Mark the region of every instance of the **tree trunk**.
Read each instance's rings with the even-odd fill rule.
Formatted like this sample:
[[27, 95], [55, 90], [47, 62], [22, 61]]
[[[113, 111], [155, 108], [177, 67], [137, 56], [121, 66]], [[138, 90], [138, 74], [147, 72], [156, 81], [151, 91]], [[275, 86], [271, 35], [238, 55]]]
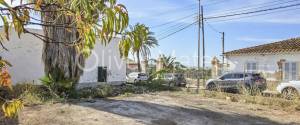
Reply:
[[140, 57], [140, 50], [139, 50], [136, 52], [137, 56], [136, 54], [137, 58], [138, 70], [138, 72], [141, 72], [141, 68]]
[[149, 75], [149, 74], [148, 67], [149, 69], [148, 59], [146, 58], [144, 58], [144, 63], [145, 73]]
[[[67, 80], [71, 80], [75, 83], [78, 82], [83, 72], [83, 70], [79, 68], [79, 66], [84, 67], [85, 61], [83, 56], [75, 47], [69, 44], [77, 40], [78, 37], [76, 28], [71, 28], [67, 29], [63, 27], [43, 26], [44, 35], [48, 38], [44, 45], [43, 52], [42, 56], [45, 67], [45, 73], [50, 75], [56, 81]], [[65, 15], [59, 17], [58, 18], [59, 14], [54, 12], [46, 12], [42, 14], [42, 20], [47, 24], [58, 24], [58, 25], [71, 23], [73, 19]], [[54, 6], [49, 7], [44, 10], [54, 10], [58, 9]]]

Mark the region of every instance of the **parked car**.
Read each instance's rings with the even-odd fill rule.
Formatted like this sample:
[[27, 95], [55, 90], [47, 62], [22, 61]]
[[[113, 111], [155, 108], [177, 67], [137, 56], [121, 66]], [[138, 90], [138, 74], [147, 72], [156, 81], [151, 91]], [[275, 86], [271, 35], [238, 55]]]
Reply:
[[129, 74], [128, 74], [126, 78], [128, 83], [134, 83], [138, 82], [147, 81], [148, 79], [148, 78], [147, 74], [138, 72], [133, 72]]
[[266, 81], [260, 74], [256, 73], [227, 73], [216, 79], [211, 79], [206, 82], [205, 88], [209, 90], [215, 90], [219, 89], [224, 90], [238, 90], [239, 88], [239, 87], [243, 86], [247, 88], [253, 87], [257, 87], [260, 91], [264, 91], [266, 88]]
[[294, 99], [299, 98], [300, 92], [300, 81], [291, 81], [287, 82], [284, 82], [278, 85], [277, 87], [277, 91], [282, 94], [283, 97], [290, 100]]
[[186, 79], [184, 78], [184, 74], [180, 73], [167, 73], [163, 75], [163, 80], [167, 81], [170, 86], [186, 86]]

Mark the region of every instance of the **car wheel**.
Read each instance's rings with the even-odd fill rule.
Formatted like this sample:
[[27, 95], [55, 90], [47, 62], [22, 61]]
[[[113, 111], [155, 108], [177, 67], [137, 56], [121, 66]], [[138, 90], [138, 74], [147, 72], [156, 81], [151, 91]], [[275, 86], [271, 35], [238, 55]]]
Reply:
[[169, 87], [175, 87], [176, 84], [173, 82], [169, 82]]
[[182, 83], [178, 86], [182, 87], [186, 87], [186, 83]]
[[207, 89], [210, 91], [216, 91], [217, 89], [217, 85], [216, 87], [215, 83], [210, 83], [207, 85]]
[[282, 92], [283, 99], [284, 98], [289, 100], [293, 100], [299, 98], [299, 95], [296, 89], [291, 87], [287, 87], [289, 88], [285, 88]]

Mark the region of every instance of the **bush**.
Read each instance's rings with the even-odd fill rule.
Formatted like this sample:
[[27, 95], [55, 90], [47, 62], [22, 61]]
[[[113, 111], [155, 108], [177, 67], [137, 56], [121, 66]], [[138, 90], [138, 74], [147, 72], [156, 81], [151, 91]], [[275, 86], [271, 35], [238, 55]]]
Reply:
[[100, 85], [96, 87], [90, 87], [81, 89], [75, 92], [77, 94], [74, 94], [73, 98], [103, 98], [111, 96], [125, 95], [136, 94], [141, 94], [154, 92], [163, 91], [175, 91], [179, 90], [179, 89], [175, 87], [171, 87], [167, 86], [165, 81], [161, 80], [153, 80], [155, 81], [147, 82], [141, 82], [134, 84], [127, 84], [120, 86], [112, 86], [105, 84], [107, 85]]
[[253, 96], [262, 95], [262, 91], [258, 86], [254, 85], [244, 85], [244, 83], [239, 83], [238, 88], [238, 92], [241, 94]]
[[[98, 87], [92, 87], [84, 88], [77, 90], [70, 91], [67, 96], [62, 97], [66, 97], [70, 99], [89, 98], [102, 98], [126, 94], [128, 95], [133, 94], [140, 94], [153, 92], [164, 91], [175, 91], [179, 90], [179, 89], [175, 87], [171, 87], [167, 86], [165, 81], [161, 80], [153, 80], [155, 81], [147, 82], [143, 82], [135, 84], [126, 84], [122, 86], [112, 86], [107, 84], [101, 85], [96, 86]], [[23, 101], [24, 101], [25, 105], [30, 105], [41, 104], [45, 102], [52, 101], [61, 101], [65, 99], [55, 93], [49, 86], [41, 85], [36, 85], [29, 83], [21, 83], [23, 84], [19, 84], [15, 85], [14, 90], [14, 96], [17, 97], [22, 97]], [[5, 95], [12, 95], [10, 94], [2, 94]]]
[[14, 93], [16, 96], [17, 97], [21, 97], [25, 104], [25, 105], [29, 105], [40, 104], [44, 102], [51, 101], [59, 98], [55, 93], [51, 92], [51, 90], [45, 86], [41, 85], [36, 85], [29, 83], [24, 83], [22, 84], [18, 84], [14, 86]]
[[104, 98], [110, 96], [114, 95], [113, 94], [113, 90], [112, 86], [108, 85], [100, 85], [96, 87], [94, 87], [84, 88], [77, 91], [77, 94], [79, 98]]
[[67, 98], [73, 95], [71, 94], [74, 94], [75, 88], [76, 85], [74, 81], [69, 79], [59, 80], [58, 80], [54, 78], [50, 75], [49, 75], [42, 77], [40, 80], [44, 86], [46, 86], [52, 91], [56, 94], [64, 98]]

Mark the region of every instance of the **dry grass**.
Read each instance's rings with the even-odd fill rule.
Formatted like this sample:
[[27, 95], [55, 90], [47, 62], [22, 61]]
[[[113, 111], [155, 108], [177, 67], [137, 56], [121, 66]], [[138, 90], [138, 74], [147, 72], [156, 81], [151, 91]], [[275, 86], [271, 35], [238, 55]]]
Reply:
[[271, 91], [276, 91], [277, 86], [281, 83], [278, 81], [267, 81], [267, 89]]
[[211, 98], [229, 100], [227, 101], [244, 103], [253, 104], [257, 104], [261, 105], [268, 106], [271, 108], [277, 109], [279, 108], [285, 111], [300, 111], [300, 100], [288, 100], [275, 96], [266, 97], [259, 95], [253, 96], [245, 94], [238, 94], [228, 93], [217, 91], [201, 91], [201, 96]]

